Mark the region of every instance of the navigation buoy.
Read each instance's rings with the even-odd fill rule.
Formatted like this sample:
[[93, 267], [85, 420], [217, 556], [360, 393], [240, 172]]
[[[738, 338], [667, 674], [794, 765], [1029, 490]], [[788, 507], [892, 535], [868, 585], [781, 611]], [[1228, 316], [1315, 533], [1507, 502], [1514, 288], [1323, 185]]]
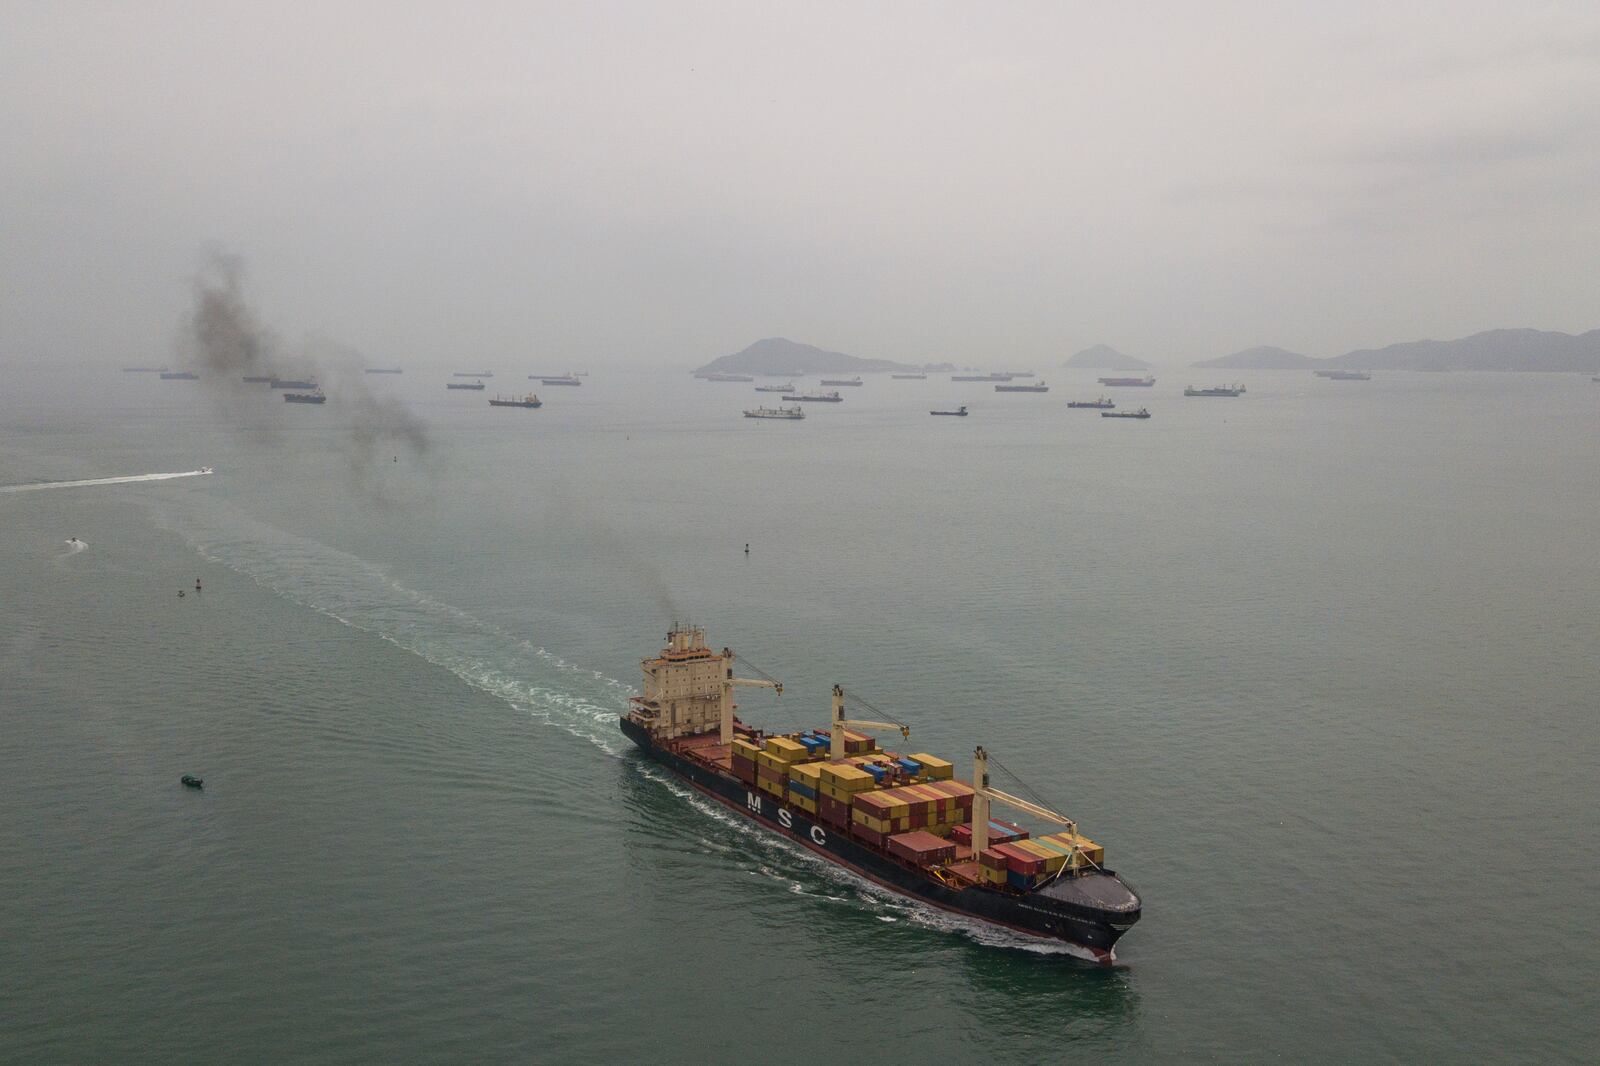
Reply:
[[750, 546], [747, 542], [744, 548], [744, 552], [746, 555], [750, 554]]
[[184, 590], [180, 589], [177, 594], [179, 598], [184, 598], [185, 594]]
[[195, 584], [195, 590], [197, 593], [202, 591], [202, 586], [200, 578], [197, 577]]

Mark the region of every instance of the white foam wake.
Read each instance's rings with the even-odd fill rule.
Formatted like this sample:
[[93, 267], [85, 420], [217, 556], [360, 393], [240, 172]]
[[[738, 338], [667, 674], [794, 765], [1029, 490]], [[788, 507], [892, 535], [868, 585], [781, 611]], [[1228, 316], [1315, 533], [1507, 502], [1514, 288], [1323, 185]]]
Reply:
[[136, 483], [202, 476], [213, 473], [210, 467], [192, 471], [148, 474], [54, 482], [31, 483], [16, 485], [0, 486], [0, 493], [16, 493], [41, 490]]

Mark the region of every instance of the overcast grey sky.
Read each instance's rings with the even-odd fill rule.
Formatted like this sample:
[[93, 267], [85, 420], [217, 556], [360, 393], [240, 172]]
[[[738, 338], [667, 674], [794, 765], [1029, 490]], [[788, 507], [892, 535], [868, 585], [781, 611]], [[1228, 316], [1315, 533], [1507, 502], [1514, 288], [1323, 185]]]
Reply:
[[0, 359], [169, 360], [203, 246], [217, 243], [242, 256], [262, 315], [285, 336], [335, 336], [382, 362], [694, 365], [774, 334], [868, 356], [1045, 365], [1099, 340], [1159, 362], [1185, 362], [1267, 342], [1322, 356], [1361, 346], [1520, 325], [1577, 332], [1600, 324], [1600, 4], [559, 3], [2, 3], [0, 33]]

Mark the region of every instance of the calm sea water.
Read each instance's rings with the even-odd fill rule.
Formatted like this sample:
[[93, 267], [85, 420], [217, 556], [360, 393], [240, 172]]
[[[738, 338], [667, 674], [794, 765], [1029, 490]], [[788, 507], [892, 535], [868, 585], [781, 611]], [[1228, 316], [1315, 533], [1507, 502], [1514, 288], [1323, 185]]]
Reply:
[[[1151, 422], [1113, 422], [1063, 405], [1098, 392], [1089, 373], [1054, 381], [1049, 395], [994, 396], [984, 385], [876, 380], [798, 424], [742, 420], [751, 387], [619, 370], [546, 391], [543, 411], [489, 410], [482, 394], [445, 393], [443, 371], [361, 381], [373, 400], [308, 407], [133, 374], [15, 370], [0, 389], [0, 485], [216, 467], [214, 476], [0, 495], [0, 1053], [4, 1061], [750, 1061], [812, 1063], [868, 1054], [973, 1061], [1592, 1061], [1600, 1045], [1600, 872], [1592, 844], [1600, 731], [1600, 386], [1570, 375], [1384, 375], [1362, 384], [1257, 372], [1240, 399], [1182, 399], [1183, 373], [1118, 398], [1152, 407]], [[889, 897], [712, 809], [629, 751], [614, 721], [673, 617], [693, 618], [787, 688], [746, 695], [744, 716], [770, 726], [822, 725], [835, 680], [912, 724], [914, 745], [968, 762], [975, 742], [1078, 818], [1147, 903], [1113, 967], [1098, 967]], [[392, 402], [427, 424], [422, 450], [370, 431]], [[950, 401], [974, 407], [967, 420], [928, 418]], [[179, 787], [183, 772], [204, 774], [203, 794]]]

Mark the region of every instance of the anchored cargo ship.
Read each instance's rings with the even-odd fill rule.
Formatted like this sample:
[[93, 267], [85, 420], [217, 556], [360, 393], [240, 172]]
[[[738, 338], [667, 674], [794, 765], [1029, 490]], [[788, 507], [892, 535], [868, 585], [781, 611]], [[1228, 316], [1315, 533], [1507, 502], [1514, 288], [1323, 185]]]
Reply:
[[242, 377], [242, 381], [246, 383], [256, 383], [254, 384], [266, 383], [270, 384], [274, 380], [272, 376], [268, 375], [248, 375]]
[[707, 374], [696, 375], [704, 380], [714, 382], [754, 382], [754, 376], [730, 373], [705, 373]]
[[452, 376], [466, 378], [490, 378], [494, 376], [492, 372], [485, 371], [483, 372], [454, 372]]
[[1104, 395], [1093, 401], [1071, 401], [1066, 405], [1070, 409], [1114, 409], [1116, 404]]
[[270, 387], [274, 389], [313, 390], [319, 387], [316, 382], [304, 380], [270, 378]]
[[792, 382], [780, 385], [763, 385], [755, 387], [755, 391], [765, 393], [791, 393], [796, 390], [796, 386]]
[[898, 373], [890, 375], [893, 380], [927, 380], [927, 373]]
[[197, 380], [199, 376], [194, 373], [187, 371], [167, 371], [159, 373], [160, 378], [164, 380]]
[[1319, 370], [1314, 372], [1316, 376], [1339, 381], [1366, 381], [1371, 380], [1371, 373], [1363, 371], [1339, 370]]
[[546, 377], [540, 376], [541, 384], [548, 386], [581, 386], [582, 382], [577, 375], [571, 373], [564, 375], [557, 375]]
[[1098, 383], [1110, 387], [1152, 387], [1155, 383], [1155, 378], [1149, 374], [1142, 378], [1118, 377], [1102, 377], [1097, 379]]
[[782, 396], [783, 400], [789, 402], [824, 402], [837, 403], [842, 402], [842, 396], [835, 390], [826, 392], [790, 394]]
[[397, 375], [403, 373], [403, 368], [364, 368], [364, 374], [376, 374]]
[[823, 386], [833, 386], [858, 387], [863, 385], [862, 379], [858, 376], [851, 379], [822, 379], [819, 383]]
[[1145, 419], [1151, 418], [1150, 412], [1145, 408], [1142, 407], [1137, 411], [1130, 412], [1126, 411], [1101, 411], [1101, 418]]
[[1012, 380], [1012, 375], [1004, 373], [990, 373], [979, 375], [952, 375], [951, 380], [955, 382], [1006, 382]]
[[325, 395], [319, 388], [314, 391], [307, 393], [288, 392], [284, 393], [284, 401], [290, 403], [313, 404], [324, 404], [326, 399]]
[[966, 417], [969, 413], [966, 405], [962, 405], [953, 410], [934, 410], [930, 411], [930, 415], [935, 416], [945, 416]]
[[994, 387], [996, 392], [1019, 393], [1045, 393], [1049, 391], [1049, 387], [1044, 381], [1032, 384], [998, 384]]
[[485, 382], [480, 381], [466, 383], [447, 383], [446, 388], [450, 390], [468, 390], [481, 391], [486, 388]]
[[[638, 747], [702, 793], [753, 822], [889, 890], [976, 921], [1074, 945], [1107, 962], [1118, 939], [1141, 918], [1139, 896], [1104, 864], [1104, 847], [1081, 835], [1075, 822], [1051, 808], [992, 787], [989, 755], [982, 746], [975, 749], [972, 783], [955, 780], [951, 762], [926, 753], [903, 754], [882, 750], [863, 730], [897, 730], [908, 739], [908, 726], [845, 718], [846, 691], [834, 685], [830, 729], [773, 735], [738, 720], [732, 690], [743, 685], [783, 689], [775, 679], [734, 678], [734, 653], [710, 651], [700, 628], [674, 624], [658, 657], [643, 660], [643, 694], [632, 698], [619, 727]], [[996, 803], [1064, 828], [1039, 838], [990, 816]]]
[[771, 408], [764, 406], [759, 406], [754, 409], [746, 409], [743, 413], [746, 418], [765, 419], [796, 420], [805, 419], [804, 410], [797, 404], [792, 407], [783, 407]]
[[530, 393], [520, 399], [515, 397], [505, 398], [498, 396], [488, 401], [489, 405], [495, 407], [512, 407], [532, 409], [540, 408], [542, 404], [536, 394]]
[[1190, 386], [1185, 388], [1184, 393], [1185, 397], [1237, 397], [1246, 391], [1244, 385], [1236, 385], [1232, 386], [1218, 386], [1200, 389]]

